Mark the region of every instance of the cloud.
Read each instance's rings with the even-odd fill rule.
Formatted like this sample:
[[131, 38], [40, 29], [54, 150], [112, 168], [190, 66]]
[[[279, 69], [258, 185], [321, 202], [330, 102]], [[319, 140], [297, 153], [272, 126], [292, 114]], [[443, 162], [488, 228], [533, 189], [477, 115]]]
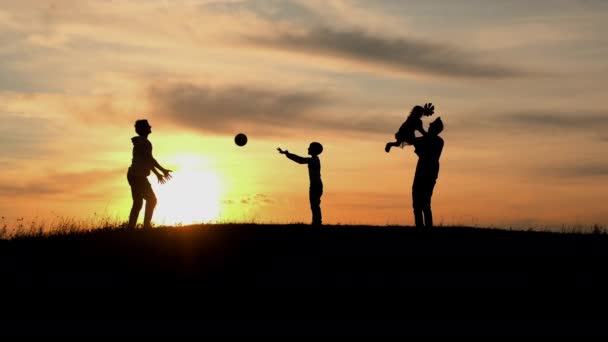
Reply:
[[539, 128], [540, 127], [550, 129], [558, 128], [563, 129], [573, 129], [578, 130], [593, 129], [602, 127], [608, 129], [608, 113], [581, 113], [573, 111], [571, 112], [545, 112], [541, 111], [535, 112], [531, 111], [529, 112], [522, 112], [503, 114], [499, 119], [500, 121], [514, 125]]
[[244, 197], [239, 200], [231, 199], [224, 200], [222, 203], [225, 205], [235, 205], [233, 204], [245, 205], [260, 206], [274, 203], [275, 202], [269, 195], [265, 194], [256, 194], [256, 195]]
[[53, 172], [46, 175], [35, 178], [26, 182], [19, 182], [18, 180], [0, 179], [0, 196], [5, 197], [24, 197], [26, 198], [36, 196], [52, 196], [66, 194], [73, 195], [101, 185], [107, 180], [114, 179], [126, 171], [122, 169], [113, 169], [111, 170], [94, 170], [78, 172], [65, 172], [61, 173]]
[[155, 84], [149, 87], [147, 95], [152, 114], [156, 117], [193, 130], [217, 133], [233, 133], [254, 127], [258, 135], [277, 135], [294, 130], [320, 130], [359, 134], [368, 134], [392, 132], [401, 124], [386, 116], [359, 109], [349, 110], [350, 106], [347, 101], [331, 94], [304, 90], [277, 90], [250, 85], [221, 87], [213, 87], [184, 83], [176, 84]]
[[509, 113], [499, 116], [495, 123], [507, 131], [530, 134], [534, 132], [555, 135], [561, 135], [566, 137], [572, 134], [576, 134], [589, 136], [598, 141], [605, 142], [608, 129], [608, 113], [587, 111], [582, 110], [580, 111], [565, 112], [554, 111], [556, 112], [537, 111]]
[[17, 115], [1, 113], [0, 118], [0, 160], [15, 159], [30, 159], [45, 153], [48, 146], [48, 141], [57, 137], [57, 124], [50, 119], [35, 117], [26, 117]]
[[547, 110], [528, 110], [530, 111], [473, 113], [476, 118], [471, 116], [443, 117], [446, 125], [446, 132], [451, 135], [469, 139], [477, 143], [481, 136], [488, 137], [508, 137], [519, 136], [528, 139], [544, 137], [552, 138], [560, 136], [571, 139], [574, 135], [590, 137], [596, 141], [603, 142], [608, 141], [608, 114], [601, 111], [574, 110], [570, 112], [557, 110], [553, 111]]
[[329, 102], [329, 97], [318, 92], [276, 90], [257, 88], [253, 86], [215, 87], [203, 86], [185, 83], [178, 84], [154, 85], [148, 89], [148, 99], [152, 109], [157, 115], [170, 120], [180, 125], [195, 129], [223, 133], [232, 132], [253, 125], [262, 129], [275, 130], [288, 125], [300, 123], [306, 120], [312, 111]]
[[325, 27], [297, 32], [290, 32], [283, 30], [273, 36], [243, 36], [243, 40], [256, 46], [313, 55], [344, 59], [351, 62], [364, 64], [392, 70], [402, 73], [421, 73], [447, 77], [498, 79], [502, 78], [527, 76], [529, 73], [519, 69], [494, 63], [484, 63], [472, 53], [468, 53], [453, 46], [420, 40], [404, 38], [389, 38], [371, 34], [357, 29], [341, 30]]
[[583, 178], [608, 177], [608, 164], [604, 163], [581, 163], [574, 165], [562, 165], [554, 167], [548, 168], [543, 169], [539, 171], [540, 175], [538, 176], [550, 176], [562, 178]]

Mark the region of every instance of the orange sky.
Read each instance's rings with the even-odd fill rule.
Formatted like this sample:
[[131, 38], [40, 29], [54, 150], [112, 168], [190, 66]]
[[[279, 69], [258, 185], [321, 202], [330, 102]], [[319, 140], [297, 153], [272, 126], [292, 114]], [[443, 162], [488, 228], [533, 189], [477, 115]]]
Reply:
[[[323, 212], [325, 224], [412, 224], [411, 188], [416, 158], [410, 147], [387, 154], [383, 150], [413, 105], [431, 101], [445, 124], [445, 145], [433, 205], [436, 223], [509, 227], [546, 227], [608, 225], [608, 156], [608, 110], [603, 98], [608, 81], [607, 39], [608, 5], [598, 1], [435, 1], [346, 1], [296, 0], [274, 1], [0, 1], [0, 167], [0, 213], [7, 221], [26, 216], [44, 220], [59, 216], [85, 218], [97, 214], [126, 219], [131, 200], [125, 172], [130, 163], [134, 119], [148, 118], [153, 127], [154, 155], [162, 165], [175, 171], [172, 182], [154, 186], [160, 199], [154, 221], [167, 224], [205, 221], [310, 222], [307, 170], [275, 152], [278, 146], [304, 156], [310, 141], [322, 141]], [[239, 149], [232, 137], [241, 130], [249, 136], [249, 144]]]

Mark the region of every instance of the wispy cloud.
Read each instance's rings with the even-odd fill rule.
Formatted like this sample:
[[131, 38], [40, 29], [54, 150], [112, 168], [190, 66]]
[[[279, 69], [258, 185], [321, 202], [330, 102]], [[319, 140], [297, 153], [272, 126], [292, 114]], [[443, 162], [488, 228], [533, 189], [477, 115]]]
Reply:
[[222, 87], [213, 87], [184, 83], [177, 84], [155, 84], [148, 89], [148, 99], [154, 115], [160, 119], [170, 121], [180, 126], [194, 130], [217, 133], [233, 133], [253, 126], [259, 134], [275, 135], [286, 131], [306, 129], [369, 134], [391, 132], [401, 124], [384, 115], [372, 114], [365, 110], [343, 113], [331, 113], [332, 110], [345, 111], [350, 108], [348, 103], [338, 97], [331, 94], [304, 90], [277, 90], [249, 85]]
[[15, 159], [29, 159], [42, 154], [47, 147], [48, 141], [57, 137], [57, 127], [53, 121], [45, 118], [31, 117], [26, 117], [17, 115], [2, 113], [0, 116], [0, 160]]
[[276, 201], [272, 197], [266, 194], [254, 194], [256, 195], [244, 197], [239, 199], [228, 199], [221, 202], [225, 205], [234, 205], [236, 204], [241, 205], [245, 205], [260, 206], [274, 203]]
[[608, 141], [606, 133], [608, 129], [608, 114], [601, 111], [589, 111], [583, 110], [570, 112], [558, 109], [554, 111], [546, 110], [532, 110], [527, 111], [478, 113], [473, 116], [463, 116], [449, 120], [449, 116], [445, 118], [446, 128], [450, 135], [467, 136], [475, 141], [481, 136], [503, 137], [515, 134], [530, 139], [543, 136], [548, 138], [560, 136], [567, 137], [573, 134], [589, 136], [601, 142]]
[[193, 129], [221, 133], [232, 132], [236, 129], [254, 125], [263, 129], [275, 130], [290, 124], [304, 121], [311, 111], [329, 102], [329, 96], [317, 92], [277, 90], [258, 88], [251, 86], [213, 87], [182, 83], [177, 84], [155, 84], [148, 89], [148, 98], [155, 113], [163, 118], [168, 119], [180, 125]]
[[480, 78], [486, 78], [490, 79], [527, 76], [529, 72], [513, 67], [482, 61], [473, 54], [462, 50], [454, 46], [415, 39], [401, 38], [392, 38], [375, 35], [357, 29], [345, 30], [339, 30], [327, 27], [298, 31], [299, 32], [279, 31], [275, 36], [244, 36], [243, 40], [256, 46], [273, 49], [289, 51], [310, 55], [344, 59], [351, 62], [360, 63], [392, 70], [403, 73], [421, 73], [447, 77]]
[[122, 169], [114, 169], [110, 170], [94, 170], [78, 172], [50, 172], [49, 174], [31, 178], [23, 182], [18, 180], [0, 179], [0, 196], [15, 197], [24, 197], [49, 196], [65, 194], [71, 194], [82, 193], [82, 191], [103, 185], [108, 179], [114, 179], [126, 171]]
[[608, 163], [597, 162], [593, 163], [584, 163], [561, 165], [545, 168], [538, 171], [538, 177], [549, 176], [561, 178], [569, 178], [567, 179], [575, 178], [584, 179], [600, 177], [608, 177]]
[[559, 128], [562, 129], [581, 129], [608, 128], [608, 113], [570, 112], [555, 112], [532, 111], [526, 112], [507, 113], [499, 117], [499, 121], [515, 125], [533, 127], [537, 128], [541, 127], [549, 129]]

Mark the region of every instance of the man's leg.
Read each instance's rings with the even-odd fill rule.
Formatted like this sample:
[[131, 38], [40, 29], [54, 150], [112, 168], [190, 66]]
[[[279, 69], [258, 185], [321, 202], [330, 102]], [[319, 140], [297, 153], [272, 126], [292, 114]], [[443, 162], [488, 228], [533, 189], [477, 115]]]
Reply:
[[413, 212], [415, 221], [415, 225], [418, 229], [424, 227], [423, 210], [424, 199], [423, 196], [423, 190], [420, 183], [419, 179], [415, 178], [414, 183], [412, 187], [412, 196]]
[[422, 210], [418, 208], [414, 208], [414, 212], [415, 226], [418, 228], [423, 228], [424, 226], [423, 216], [423, 212]]
[[312, 213], [312, 225], [322, 225], [322, 217], [320, 205], [322, 193], [323, 192], [322, 187], [315, 186], [313, 187], [311, 186], [309, 193], [310, 204]]
[[429, 228], [433, 227], [433, 220], [431, 206], [431, 199], [435, 184], [434, 180], [428, 182], [425, 187], [424, 196], [423, 211], [424, 217], [425, 227]]
[[433, 223], [432, 212], [430, 206], [428, 206], [423, 209], [425, 227], [429, 228], [433, 227]]
[[143, 228], [146, 229], [151, 228], [151, 222], [154, 210], [157, 203], [156, 197], [152, 189], [150, 184], [147, 179], [145, 179], [144, 192], [144, 197], [146, 201], [144, 220]]

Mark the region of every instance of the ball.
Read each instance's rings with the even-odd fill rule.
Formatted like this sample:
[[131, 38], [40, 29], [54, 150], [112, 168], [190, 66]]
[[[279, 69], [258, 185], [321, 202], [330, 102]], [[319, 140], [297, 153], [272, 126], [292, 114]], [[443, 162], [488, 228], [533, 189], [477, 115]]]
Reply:
[[248, 139], [246, 135], [242, 133], [240, 133], [236, 135], [234, 139], [237, 146], [245, 146], [248, 140]]

